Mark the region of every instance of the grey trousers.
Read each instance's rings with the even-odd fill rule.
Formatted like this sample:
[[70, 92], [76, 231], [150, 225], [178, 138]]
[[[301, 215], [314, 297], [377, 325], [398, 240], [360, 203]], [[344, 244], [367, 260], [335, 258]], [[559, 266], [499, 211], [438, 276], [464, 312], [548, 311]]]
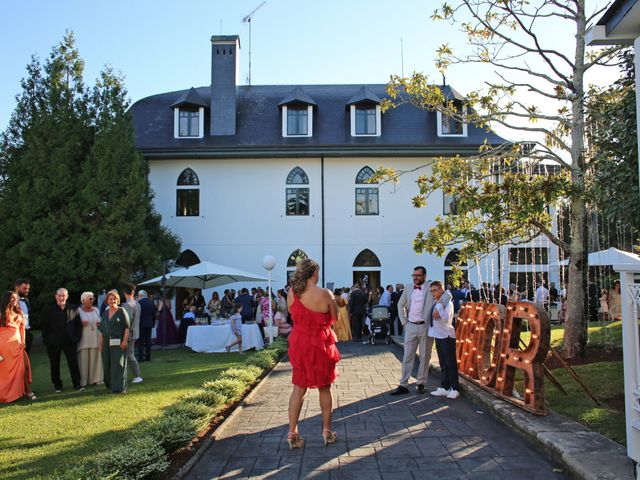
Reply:
[[126, 352], [127, 358], [127, 362], [129, 369], [132, 373], [135, 378], [141, 376], [140, 368], [137, 360], [135, 356], [135, 344], [137, 340], [133, 340], [128, 342]]
[[419, 347], [419, 354], [420, 360], [418, 374], [416, 378], [417, 384], [421, 384], [426, 386], [429, 367], [434, 339], [427, 336], [428, 327], [427, 323], [419, 325], [408, 322], [404, 325], [404, 352], [402, 364], [402, 376], [399, 384], [404, 387], [408, 387], [408, 383], [414, 366], [416, 353]]

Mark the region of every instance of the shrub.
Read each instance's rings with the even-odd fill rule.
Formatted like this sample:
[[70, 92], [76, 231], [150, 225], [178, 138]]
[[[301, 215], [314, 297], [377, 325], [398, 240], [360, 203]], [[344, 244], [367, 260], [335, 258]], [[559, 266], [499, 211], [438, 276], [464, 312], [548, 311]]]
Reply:
[[193, 392], [189, 393], [182, 397], [181, 401], [191, 403], [201, 404], [211, 408], [217, 410], [223, 407], [227, 401], [225, 397], [216, 391], [203, 389], [200, 389]]
[[271, 351], [264, 350], [251, 356], [245, 363], [248, 365], [253, 365], [258, 367], [264, 370], [269, 370], [275, 366], [276, 361]]
[[245, 366], [237, 367], [233, 367], [226, 370], [220, 375], [219, 379], [226, 379], [239, 380], [249, 385], [255, 382], [262, 373], [262, 369], [252, 365], [247, 365]]
[[167, 453], [171, 453], [186, 445], [196, 436], [199, 422], [186, 416], [174, 415], [172, 416], [165, 416], [140, 424], [134, 431], [133, 438], [150, 439], [160, 444]]
[[182, 400], [178, 403], [170, 406], [165, 409], [164, 415], [169, 416], [183, 416], [191, 419], [201, 424], [207, 424], [215, 414], [215, 411], [210, 407], [202, 403]]
[[247, 384], [241, 380], [226, 378], [220, 378], [216, 380], [204, 382], [203, 387], [204, 391], [212, 392], [225, 398], [226, 402], [231, 401], [239, 397], [247, 388]]
[[146, 478], [151, 475], [163, 472], [169, 465], [166, 453], [162, 447], [156, 440], [146, 437], [135, 437], [102, 453], [94, 460], [67, 470], [62, 476], [55, 476], [66, 480], [138, 480]]

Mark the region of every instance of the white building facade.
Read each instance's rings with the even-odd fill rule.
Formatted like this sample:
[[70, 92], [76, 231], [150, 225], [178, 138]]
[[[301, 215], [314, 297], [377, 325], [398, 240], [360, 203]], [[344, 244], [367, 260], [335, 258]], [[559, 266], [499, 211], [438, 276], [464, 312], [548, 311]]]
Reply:
[[[451, 200], [437, 192], [423, 209], [413, 208], [411, 198], [418, 193], [416, 182], [439, 157], [475, 154], [486, 137], [494, 145], [505, 141], [499, 137], [406, 104], [383, 114], [379, 105], [385, 93], [385, 85], [236, 86], [239, 43], [237, 36], [212, 37], [212, 86], [157, 95], [140, 100], [132, 107], [138, 147], [148, 161], [150, 183], [155, 193], [155, 206], [165, 225], [180, 237], [184, 248], [201, 260], [208, 260], [260, 274], [263, 256], [272, 254], [278, 263], [271, 275], [277, 287], [284, 286], [297, 258], [307, 256], [319, 262], [323, 285], [346, 286], [366, 278], [370, 286], [411, 282], [412, 267], [424, 265], [430, 279], [445, 279], [447, 258], [413, 252], [413, 240], [418, 232], [430, 229], [438, 215], [451, 214]], [[514, 264], [507, 246], [468, 270], [470, 282], [510, 283], [510, 274], [519, 271], [548, 276], [549, 280], [558, 282], [557, 261], [557, 249], [542, 240], [519, 247], [547, 249], [536, 264], [526, 263], [527, 252], [522, 253], [523, 266]], [[398, 183], [369, 184], [367, 179], [381, 164], [405, 172]], [[460, 98], [452, 88], [442, 87], [453, 98]]]

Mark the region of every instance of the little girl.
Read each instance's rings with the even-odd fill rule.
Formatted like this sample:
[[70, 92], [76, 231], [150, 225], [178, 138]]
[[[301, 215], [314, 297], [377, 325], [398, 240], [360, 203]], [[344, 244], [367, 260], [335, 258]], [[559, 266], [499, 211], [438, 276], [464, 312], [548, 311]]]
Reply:
[[602, 289], [599, 300], [600, 302], [600, 307], [598, 311], [599, 315], [601, 321], [605, 321], [609, 320], [608, 294], [607, 289]]
[[227, 354], [234, 345], [238, 344], [239, 353], [242, 354], [242, 318], [240, 313], [242, 310], [242, 304], [238, 303], [234, 303], [233, 310], [234, 313], [229, 317], [231, 330], [237, 339], [225, 347], [227, 352]]

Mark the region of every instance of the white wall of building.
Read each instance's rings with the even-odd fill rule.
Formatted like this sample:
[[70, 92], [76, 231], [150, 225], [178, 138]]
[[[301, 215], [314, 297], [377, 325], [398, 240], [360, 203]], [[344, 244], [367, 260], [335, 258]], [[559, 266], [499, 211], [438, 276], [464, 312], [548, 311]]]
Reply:
[[[287, 259], [294, 250], [300, 249], [321, 263], [322, 243], [321, 162], [319, 158], [276, 159], [153, 160], [149, 162], [149, 179], [154, 192], [156, 209], [162, 215], [163, 223], [181, 238], [184, 249], [191, 249], [202, 260], [208, 260], [264, 275], [262, 257], [273, 254], [278, 263], [273, 272], [274, 288], [282, 286], [286, 281]], [[443, 213], [442, 193], [437, 192], [429, 198], [426, 208], [414, 209], [410, 199], [418, 193], [416, 182], [419, 175], [428, 174], [428, 168], [404, 174], [397, 185], [391, 183], [379, 185], [379, 216], [355, 215], [355, 178], [361, 168], [368, 166], [375, 170], [381, 163], [402, 171], [409, 171], [432, 162], [427, 158], [324, 158], [325, 247], [324, 279], [338, 286], [349, 286], [353, 280], [353, 262], [358, 253], [367, 248], [377, 255], [381, 263], [381, 281], [383, 285], [409, 281], [414, 265], [425, 265], [430, 279], [444, 279], [444, 258], [426, 254], [416, 255], [411, 244], [417, 232], [432, 227], [436, 216]], [[310, 216], [287, 216], [285, 212], [286, 176], [296, 166], [302, 167], [309, 179], [310, 201]], [[176, 217], [176, 180], [185, 167], [193, 169], [200, 179], [200, 217]], [[481, 275], [472, 267], [469, 277], [477, 285], [477, 280], [498, 282], [497, 253], [480, 265]], [[503, 252], [503, 261], [508, 262], [508, 252]], [[549, 258], [557, 261], [557, 254], [551, 254]], [[509, 264], [503, 264], [504, 272]]]

